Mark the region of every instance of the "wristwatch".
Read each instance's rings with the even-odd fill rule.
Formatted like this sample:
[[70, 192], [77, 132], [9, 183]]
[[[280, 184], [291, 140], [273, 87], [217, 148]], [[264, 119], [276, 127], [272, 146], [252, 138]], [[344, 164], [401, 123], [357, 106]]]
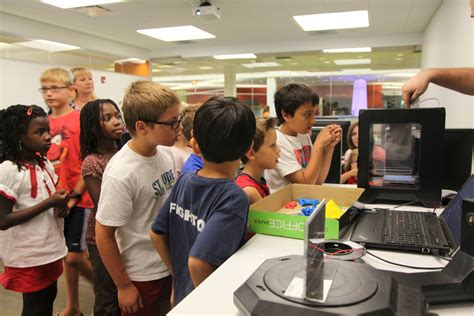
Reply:
[[69, 198], [74, 199], [80, 199], [82, 195], [82, 194], [79, 193], [73, 190], [69, 195]]

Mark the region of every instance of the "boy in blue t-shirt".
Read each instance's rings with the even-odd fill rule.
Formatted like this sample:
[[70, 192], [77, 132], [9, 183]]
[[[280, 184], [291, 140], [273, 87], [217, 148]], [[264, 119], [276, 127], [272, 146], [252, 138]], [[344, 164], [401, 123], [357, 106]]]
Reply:
[[246, 234], [248, 207], [248, 197], [234, 182], [234, 175], [239, 165], [239, 160], [250, 150], [255, 132], [256, 124], [255, 117], [249, 107], [234, 98], [213, 97], [204, 103], [196, 113], [194, 123], [194, 133], [190, 143], [195, 153], [199, 154], [203, 157], [204, 167], [196, 172], [183, 173], [176, 183], [152, 226], [151, 238], [162, 259], [172, 274], [174, 295], [172, 293], [171, 302], [177, 304], [205, 279], [243, 244]]

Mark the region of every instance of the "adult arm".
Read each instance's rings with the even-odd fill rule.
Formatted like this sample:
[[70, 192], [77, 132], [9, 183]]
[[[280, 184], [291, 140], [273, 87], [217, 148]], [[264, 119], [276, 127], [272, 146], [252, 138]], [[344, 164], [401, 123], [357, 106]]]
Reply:
[[421, 95], [425, 92], [430, 82], [446, 88], [460, 92], [465, 94], [474, 95], [474, 68], [429, 68], [421, 71], [404, 84], [402, 88], [402, 95], [403, 100], [408, 107]]

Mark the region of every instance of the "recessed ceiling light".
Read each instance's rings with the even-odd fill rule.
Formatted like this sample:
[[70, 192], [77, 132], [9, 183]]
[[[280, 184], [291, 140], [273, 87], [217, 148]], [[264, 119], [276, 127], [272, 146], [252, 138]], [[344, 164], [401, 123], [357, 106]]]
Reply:
[[208, 70], [213, 69], [213, 67], [207, 66], [206, 66], [197, 67], [200, 69], [203, 70]]
[[160, 40], [168, 42], [177, 41], [193, 40], [215, 38], [215, 35], [212, 34], [190, 25], [184, 26], [170, 27], [150, 29], [137, 30], [137, 32]]
[[163, 70], [159, 69], [153, 69], [152, 72], [163, 72]]
[[82, 7], [98, 5], [107, 4], [112, 3], [123, 2], [123, 0], [73, 0], [75, 1], [67, 0], [41, 0], [41, 2], [64, 9]]
[[401, 57], [405, 55], [403, 53], [399, 53], [395, 55], [399, 57]]
[[340, 12], [334, 13], [315, 14], [307, 15], [293, 16], [293, 18], [300, 26], [304, 31], [315, 31], [339, 29], [356, 28], [369, 27], [368, 10], [361, 10], [359, 11]]
[[278, 67], [282, 65], [275, 62], [255, 62], [257, 63], [240, 64], [243, 66], [247, 68], [254, 68], [271, 67]]
[[402, 58], [398, 58], [400, 57], [396, 58], [395, 57], [395, 61], [402, 61]]
[[369, 64], [371, 63], [371, 59], [369, 58], [365, 58], [367, 59], [346, 59], [334, 60], [334, 63], [337, 65], [350, 65], [365, 64]]
[[17, 45], [33, 48], [37, 49], [44, 50], [51, 52], [65, 51], [72, 50], [80, 49], [80, 47], [61, 43], [52, 41], [44, 40], [35, 40], [31, 41], [14, 43]]
[[246, 53], [244, 54], [237, 54], [219, 55], [215, 55], [213, 56], [214, 58], [219, 60], [232, 59], [248, 59], [257, 58], [257, 56], [255, 54], [251, 53]]
[[325, 64], [329, 64], [331, 62], [329, 61], [324, 61]]
[[329, 49], [323, 49], [323, 52], [326, 53], [337, 53], [356, 52], [370, 52], [372, 51], [371, 47], [359, 47], [357, 48], [347, 48]]

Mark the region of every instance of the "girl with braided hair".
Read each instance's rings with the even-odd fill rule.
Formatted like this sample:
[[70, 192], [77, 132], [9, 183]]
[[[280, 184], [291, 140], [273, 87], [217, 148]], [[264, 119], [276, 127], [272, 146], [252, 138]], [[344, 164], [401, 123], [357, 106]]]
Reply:
[[53, 305], [57, 292], [57, 280], [63, 271], [62, 260], [67, 253], [63, 232], [63, 217], [68, 214], [67, 202], [69, 194], [64, 190], [56, 191], [55, 184], [58, 178], [51, 163], [45, 156], [51, 145], [48, 116], [40, 106], [13, 105], [0, 112], [0, 229], [7, 231], [5, 249], [2, 258], [5, 265], [5, 272], [0, 275], [0, 281], [6, 289], [23, 293], [23, 308], [22, 315], [52, 315]]
[[93, 271], [92, 274], [95, 295], [94, 310], [94, 315], [120, 315], [120, 309], [117, 296], [117, 289], [113, 281], [103, 263], [98, 252], [95, 240], [95, 228], [97, 207], [99, 199], [103, 173], [108, 162], [121, 146], [121, 139], [124, 129], [124, 124], [118, 107], [115, 102], [109, 99], [99, 99], [94, 101], [89, 102], [82, 108], [80, 116], [80, 137], [81, 155], [83, 160], [82, 169], [82, 173], [86, 186], [87, 190], [91, 196], [94, 206], [87, 221], [86, 240], [89, 253], [89, 259], [92, 264]]

